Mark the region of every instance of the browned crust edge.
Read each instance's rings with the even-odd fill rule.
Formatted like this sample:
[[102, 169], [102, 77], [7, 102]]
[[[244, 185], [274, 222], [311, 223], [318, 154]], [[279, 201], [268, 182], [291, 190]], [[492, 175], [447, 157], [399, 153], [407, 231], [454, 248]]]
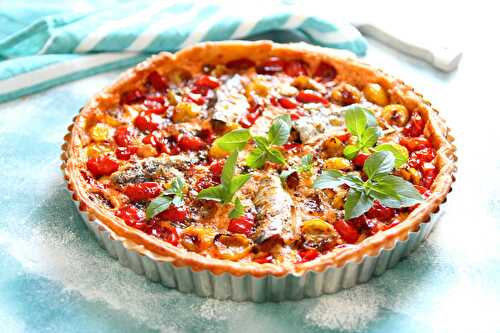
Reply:
[[[112, 237], [123, 242], [126, 248], [159, 261], [169, 262], [177, 267], [189, 266], [195, 271], [207, 270], [215, 274], [228, 273], [239, 276], [247, 274], [257, 277], [271, 275], [281, 278], [287, 274], [301, 275], [308, 271], [316, 271], [321, 272], [330, 267], [341, 267], [352, 262], [359, 262], [366, 256], [376, 256], [384, 249], [392, 249], [398, 241], [405, 241], [411, 232], [418, 231], [421, 224], [429, 221], [431, 214], [438, 211], [440, 204], [444, 202], [455, 178], [456, 166], [456, 148], [453, 143], [454, 139], [441, 116], [423, 97], [402, 81], [395, 79], [383, 72], [335, 50], [327, 49], [302, 43], [286, 44], [278, 44], [268, 41], [249, 42], [244, 41], [204, 42], [173, 54], [164, 52], [150, 58], [122, 74], [116, 82], [102, 92], [94, 96], [73, 120], [73, 124], [68, 127], [69, 132], [64, 138], [61, 158], [63, 162], [61, 166], [68, 189], [72, 194], [72, 198], [79, 203], [79, 211], [88, 213], [89, 223], [97, 223], [111, 231]], [[377, 82], [386, 88], [393, 98], [411, 109], [418, 108], [426, 119], [426, 133], [432, 140], [435, 147], [439, 147], [437, 151], [437, 163], [440, 170], [431, 188], [432, 194], [427, 201], [414, 210], [405, 221], [395, 227], [368, 238], [356, 245], [335, 250], [305, 264], [284, 266], [273, 264], [262, 264], [238, 262], [212, 258], [172, 246], [168, 243], [154, 238], [126, 225], [118, 218], [105, 209], [95, 205], [81, 185], [84, 181], [79, 172], [77, 160], [83, 119], [90, 111], [115, 100], [119, 93], [141, 83], [152, 70], [166, 72], [174, 66], [184, 68], [192, 72], [199, 72], [202, 63], [223, 63], [237, 58], [246, 57], [258, 61], [270, 56], [280, 56], [286, 58], [300, 58], [315, 66], [321, 61], [333, 64], [338, 70], [341, 79], [343, 73], [349, 72], [351, 82], [361, 85], [368, 82]]]

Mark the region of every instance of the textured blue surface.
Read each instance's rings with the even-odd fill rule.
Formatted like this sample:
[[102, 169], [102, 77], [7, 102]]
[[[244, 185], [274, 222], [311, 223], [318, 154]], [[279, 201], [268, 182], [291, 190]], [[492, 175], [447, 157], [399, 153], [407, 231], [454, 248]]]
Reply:
[[[210, 300], [182, 294], [150, 282], [123, 267], [102, 250], [83, 224], [65, 190], [59, 167], [60, 144], [72, 117], [91, 95], [116, 77], [114, 72], [79, 81], [24, 99], [0, 105], [0, 327], [2, 332], [65, 332], [254, 331], [295, 332], [306, 330], [313, 332], [333, 331], [388, 332], [494, 332], [499, 330], [500, 288], [499, 219], [500, 161], [488, 145], [480, 146], [466, 139], [482, 135], [497, 143], [499, 133], [495, 130], [498, 119], [494, 108], [480, 107], [491, 121], [475, 124], [481, 117], [470, 117], [467, 112], [460, 112], [470, 95], [468, 81], [480, 72], [464, 63], [458, 75], [446, 76], [433, 72], [420, 63], [405, 64], [379, 46], [372, 44], [369, 59], [423, 88], [423, 92], [438, 104], [454, 130], [459, 148], [460, 170], [444, 216], [431, 236], [413, 255], [382, 276], [362, 285], [336, 294], [315, 299], [277, 304], [257, 304]], [[477, 158], [484, 158], [479, 175]], [[449, 98], [458, 95], [465, 99]]]

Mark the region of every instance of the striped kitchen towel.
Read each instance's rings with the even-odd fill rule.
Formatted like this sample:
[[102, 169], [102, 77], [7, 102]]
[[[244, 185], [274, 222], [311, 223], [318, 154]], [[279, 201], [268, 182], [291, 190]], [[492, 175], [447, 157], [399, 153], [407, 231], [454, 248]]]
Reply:
[[[131, 66], [147, 58], [150, 54], [166, 50], [174, 51], [198, 42], [214, 40], [279, 38], [304, 40], [318, 45], [349, 50], [361, 56], [366, 52], [366, 42], [357, 30], [349, 24], [325, 15], [326, 11], [282, 1], [268, 0], [258, 2], [218, 1], [197, 1], [189, 2], [181, 1], [129, 2], [125, 3], [109, 2], [87, 2], [78, 8], [66, 8], [68, 2], [60, 4], [61, 11], [51, 11], [37, 4], [37, 9], [29, 12], [20, 9], [17, 0], [4, 8], [0, 14], [0, 23], [4, 26], [0, 34], [0, 103], [43, 90], [60, 84], [106, 71]], [[23, 27], [22, 22], [33, 22]]]

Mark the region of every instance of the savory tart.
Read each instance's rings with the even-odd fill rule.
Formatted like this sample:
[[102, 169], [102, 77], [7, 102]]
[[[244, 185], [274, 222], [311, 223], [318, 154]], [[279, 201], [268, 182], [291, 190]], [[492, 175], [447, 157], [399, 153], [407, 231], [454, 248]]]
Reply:
[[195, 270], [262, 276], [268, 274], [276, 276], [313, 269], [318, 271], [378, 253], [419, 228], [444, 200], [451, 187], [455, 165], [454, 149], [446, 126], [431, 105], [401, 81], [356, 60], [324, 49], [300, 44], [281, 45], [267, 42], [225, 42], [200, 44], [173, 54], [162, 52], [125, 73], [117, 82], [94, 97], [74, 120], [64, 147], [64, 172], [80, 208], [118, 235], [139, 245], [141, 249], [169, 258], [177, 266], [190, 266]]

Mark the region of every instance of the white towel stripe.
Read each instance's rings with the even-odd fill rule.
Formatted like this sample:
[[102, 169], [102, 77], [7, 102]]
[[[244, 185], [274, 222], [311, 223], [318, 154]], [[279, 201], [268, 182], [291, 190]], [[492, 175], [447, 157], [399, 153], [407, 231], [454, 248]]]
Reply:
[[0, 80], [0, 91], [4, 94], [14, 91], [34, 86], [38, 84], [74, 73], [80, 72], [98, 66], [123, 60], [137, 56], [137, 53], [101, 53], [103, 54], [90, 55], [82, 58], [78, 58], [61, 63], [49, 65], [45, 67], [22, 74], [16, 76], [5, 80]]

